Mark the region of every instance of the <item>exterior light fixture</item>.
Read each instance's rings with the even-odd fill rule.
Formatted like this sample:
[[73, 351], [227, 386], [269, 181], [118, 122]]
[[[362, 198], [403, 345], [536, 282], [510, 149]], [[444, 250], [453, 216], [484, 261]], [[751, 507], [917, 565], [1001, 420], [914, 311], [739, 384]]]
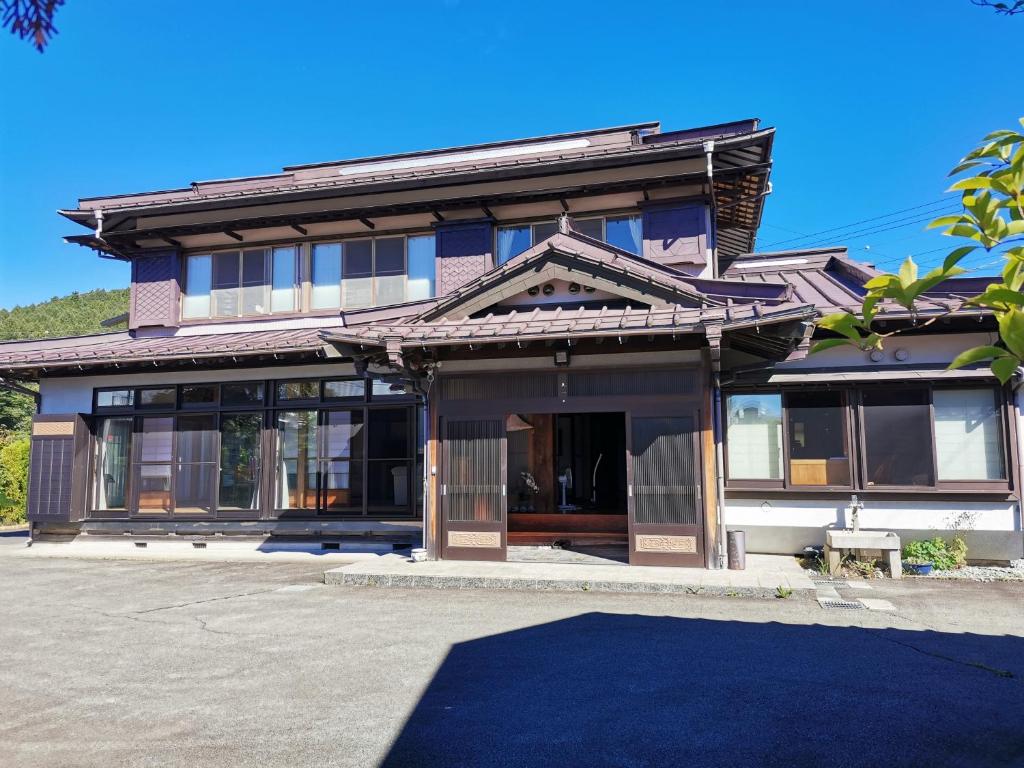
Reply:
[[554, 353], [554, 363], [556, 366], [567, 367], [570, 363], [570, 355], [568, 350], [556, 350]]

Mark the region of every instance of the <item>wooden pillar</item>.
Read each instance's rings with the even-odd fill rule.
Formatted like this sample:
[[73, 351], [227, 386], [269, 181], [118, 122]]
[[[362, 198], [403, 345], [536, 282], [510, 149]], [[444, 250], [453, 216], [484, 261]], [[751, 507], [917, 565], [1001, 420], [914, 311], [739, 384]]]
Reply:
[[717, 557], [719, 538], [718, 504], [716, 466], [716, 446], [713, 428], [714, 420], [714, 406], [711, 382], [711, 370], [708, 349], [702, 353], [703, 362], [700, 373], [702, 390], [700, 423], [704, 493], [705, 567], [712, 567]]
[[441, 469], [440, 465], [438, 400], [433, 387], [427, 405], [427, 421], [425, 439], [424, 461], [427, 475], [427, 486], [425, 490], [426, 508], [423, 524], [423, 546], [427, 549], [428, 559], [440, 559], [440, 499], [439, 488]]

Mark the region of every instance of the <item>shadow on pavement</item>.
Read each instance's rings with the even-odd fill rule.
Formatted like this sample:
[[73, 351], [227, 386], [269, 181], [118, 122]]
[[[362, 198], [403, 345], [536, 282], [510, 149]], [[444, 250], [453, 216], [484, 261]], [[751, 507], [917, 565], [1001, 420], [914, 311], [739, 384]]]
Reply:
[[826, 766], [869, 765], [904, 766], [1024, 766], [1024, 639], [1019, 637], [726, 621], [593, 613], [454, 645], [422, 696], [381, 766]]

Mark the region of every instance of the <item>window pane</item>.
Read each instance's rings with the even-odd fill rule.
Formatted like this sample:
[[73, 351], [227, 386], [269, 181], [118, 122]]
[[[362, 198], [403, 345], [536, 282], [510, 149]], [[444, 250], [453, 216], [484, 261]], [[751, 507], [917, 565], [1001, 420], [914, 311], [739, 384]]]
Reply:
[[999, 480], [1005, 478], [1001, 418], [996, 390], [985, 388], [981, 389], [935, 389], [933, 395], [938, 479], [943, 480]]
[[139, 438], [139, 449], [134, 461], [141, 462], [168, 462], [172, 460], [173, 434], [173, 417], [155, 417], [142, 419], [142, 428]]
[[638, 216], [608, 218], [606, 222], [606, 233], [605, 238], [608, 243], [623, 250], [639, 255], [642, 253], [642, 219]]
[[372, 305], [372, 291], [373, 287], [372, 270], [372, 241], [368, 240], [346, 242], [344, 246], [342, 292], [342, 307], [347, 308], [367, 307]]
[[278, 412], [276, 423], [277, 431], [277, 481], [275, 504], [277, 509], [316, 509], [317, 476], [317, 411]]
[[201, 318], [210, 316], [210, 299], [212, 283], [212, 259], [210, 255], [193, 255], [186, 258], [186, 281], [182, 312], [184, 318]]
[[371, 391], [373, 400], [378, 400], [382, 398], [405, 397], [407, 396], [403, 386], [399, 385], [397, 389], [391, 388], [395, 385], [389, 382], [376, 379], [372, 381], [372, 387]]
[[324, 481], [323, 508], [336, 511], [362, 512], [362, 468], [363, 446], [365, 437], [363, 427], [363, 410], [351, 411], [331, 411], [326, 414], [324, 428], [325, 432], [323, 445], [325, 462], [322, 468]]
[[729, 479], [748, 479], [781, 480], [783, 476], [781, 398], [779, 394], [751, 394], [729, 395], [726, 400], [727, 416], [727, 457]]
[[375, 277], [375, 305], [382, 306], [401, 303], [406, 300], [406, 275], [383, 276]]
[[214, 384], [209, 385], [201, 384], [199, 385], [184, 385], [181, 389], [181, 404], [183, 408], [212, 406], [216, 405], [217, 401], [218, 387]]
[[269, 268], [269, 251], [265, 249], [244, 251], [242, 257], [242, 315], [253, 315], [266, 314], [269, 310], [270, 279], [268, 274]]
[[132, 418], [120, 418], [103, 420], [97, 434], [96, 484], [93, 507], [100, 510], [126, 510], [129, 472], [129, 455], [132, 433]]
[[264, 386], [262, 382], [243, 382], [241, 383], [231, 383], [223, 384], [221, 388], [221, 403], [227, 406], [260, 405], [264, 403]]
[[179, 515], [196, 514], [208, 514], [213, 512], [213, 495], [216, 472], [216, 464], [182, 464], [177, 467], [175, 479], [175, 501], [174, 512]]
[[237, 316], [239, 312], [240, 257], [238, 252], [214, 253], [213, 260], [213, 297], [214, 315], [219, 316]]
[[219, 488], [219, 509], [257, 510], [259, 506], [259, 483], [261, 475], [262, 449], [261, 437], [263, 418], [261, 414], [237, 414], [223, 417], [221, 427], [220, 473]]
[[405, 274], [405, 239], [400, 237], [392, 238], [378, 238], [375, 242], [374, 274], [379, 276], [384, 275], [396, 275]]
[[177, 420], [175, 495], [174, 511], [178, 514], [199, 513], [211, 513], [213, 508], [214, 483], [216, 471], [216, 415], [200, 415], [180, 416]]
[[134, 403], [134, 390], [128, 389], [121, 390], [97, 391], [97, 407], [103, 408], [118, 407], [116, 408], [131, 407]]
[[435, 264], [436, 248], [435, 237], [431, 235], [412, 237], [407, 238], [408, 263], [407, 300], [414, 300], [424, 299], [433, 297], [435, 292], [435, 281], [436, 269]]
[[409, 436], [409, 408], [387, 408], [368, 411], [368, 454], [370, 459], [392, 459], [407, 458], [411, 456]]
[[312, 288], [311, 305], [313, 309], [337, 308], [341, 306], [341, 244], [337, 243], [314, 245], [312, 255]]
[[369, 463], [367, 483], [368, 487], [368, 503], [370, 507], [407, 507], [409, 503], [410, 471], [410, 461], [376, 461]]
[[211, 463], [216, 461], [216, 416], [212, 414], [179, 416], [177, 420], [177, 435], [176, 458], [179, 463]]
[[168, 408], [173, 409], [176, 404], [176, 391], [174, 387], [169, 388], [153, 389], [142, 389], [138, 390], [138, 402], [140, 408]]
[[846, 421], [842, 394], [837, 392], [795, 392], [786, 395], [786, 407], [789, 447], [790, 471], [790, 481], [792, 485], [850, 485], [850, 474], [847, 445]]
[[591, 238], [598, 240], [603, 240], [603, 232], [602, 219], [598, 218], [592, 219], [575, 219], [573, 228], [579, 233]]
[[361, 379], [346, 380], [326, 381], [324, 384], [324, 398], [329, 400], [338, 399], [363, 399], [365, 392], [365, 382]]
[[533, 246], [557, 233], [558, 229], [557, 222], [544, 222], [533, 225]]
[[298, 400], [319, 400], [319, 382], [316, 380], [300, 380], [298, 381], [285, 381], [277, 383], [276, 392], [276, 399], [279, 401]]
[[934, 486], [929, 400], [927, 389], [903, 390], [875, 390], [864, 392], [862, 397], [865, 438], [865, 462], [867, 485]]
[[350, 411], [330, 411], [326, 413], [324, 428], [324, 457], [328, 459], [363, 459], [363, 409]]
[[171, 511], [171, 464], [144, 464], [137, 467], [138, 499], [138, 512], [143, 513], [166, 513]]
[[337, 512], [346, 512], [354, 514], [362, 514], [363, 509], [363, 484], [362, 479], [363, 463], [358, 461], [342, 460], [332, 460], [325, 462], [323, 472], [324, 489], [322, 509]]
[[499, 265], [504, 263], [530, 248], [531, 244], [531, 230], [529, 226], [519, 227], [502, 227], [497, 230], [497, 261]]
[[273, 281], [271, 297], [271, 312], [277, 312], [295, 311], [296, 300], [296, 248], [292, 247], [285, 248], [275, 248], [273, 252]]

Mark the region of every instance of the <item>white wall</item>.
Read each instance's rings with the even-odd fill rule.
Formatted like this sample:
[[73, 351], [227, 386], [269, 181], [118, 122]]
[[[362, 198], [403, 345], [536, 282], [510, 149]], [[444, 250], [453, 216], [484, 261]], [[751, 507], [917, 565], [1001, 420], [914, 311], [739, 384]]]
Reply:
[[[883, 352], [884, 358], [879, 362], [872, 361], [867, 353], [852, 346], [836, 347], [795, 361], [779, 364], [774, 370], [781, 372], [796, 370], [839, 367], [861, 368], [867, 366], [884, 368], [888, 366], [911, 367], [915, 365], [947, 365], [960, 353], [969, 347], [993, 344], [999, 338], [995, 332], [940, 334], [919, 337], [898, 336], [886, 341]], [[910, 354], [906, 360], [898, 361], [895, 357], [897, 350], [904, 350]]]
[[[948, 536], [960, 528], [968, 530], [969, 559], [1008, 560], [1024, 557], [1020, 507], [1014, 501], [947, 501], [940, 497], [905, 501], [887, 501], [862, 499], [863, 507], [859, 515], [861, 529], [896, 531], [903, 541], [937, 535]], [[750, 552], [789, 553], [800, 551], [805, 546], [823, 544], [826, 528], [844, 528], [850, 526], [849, 499], [792, 499], [760, 498], [745, 491], [744, 498], [730, 498], [727, 490], [725, 519], [728, 529], [741, 529], [747, 532], [747, 547]]]
[[41, 414], [91, 413], [93, 389], [104, 387], [128, 387], [149, 385], [236, 381], [324, 376], [351, 376], [356, 373], [350, 363], [331, 364], [251, 368], [224, 370], [180, 371], [175, 372], [157, 371], [146, 373], [76, 377], [45, 378], [40, 380]]

